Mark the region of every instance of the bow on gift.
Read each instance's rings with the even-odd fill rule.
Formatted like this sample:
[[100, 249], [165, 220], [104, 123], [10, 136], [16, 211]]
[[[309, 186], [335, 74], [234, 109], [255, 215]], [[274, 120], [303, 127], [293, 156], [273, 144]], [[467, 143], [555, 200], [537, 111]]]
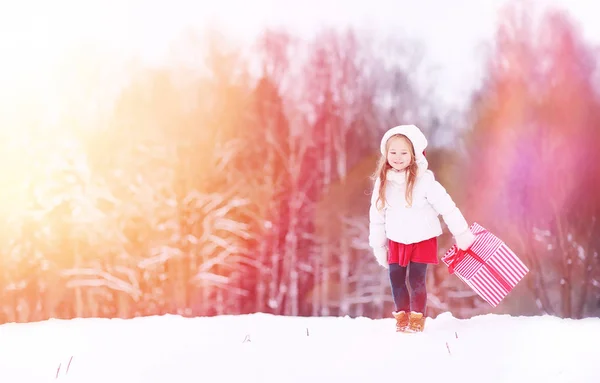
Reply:
[[[448, 266], [450, 274], [453, 274], [455, 266], [459, 264], [466, 256], [467, 254], [469, 255], [478, 262], [482, 264], [490, 273], [506, 290], [506, 291], [510, 291], [512, 287], [500, 273], [495, 269], [488, 264], [478, 255], [469, 247], [468, 249], [464, 250], [459, 249], [455, 244], [456, 249], [455, 253], [448, 258], [449, 263]], [[475, 233], [475, 237], [487, 231], [486, 230]]]

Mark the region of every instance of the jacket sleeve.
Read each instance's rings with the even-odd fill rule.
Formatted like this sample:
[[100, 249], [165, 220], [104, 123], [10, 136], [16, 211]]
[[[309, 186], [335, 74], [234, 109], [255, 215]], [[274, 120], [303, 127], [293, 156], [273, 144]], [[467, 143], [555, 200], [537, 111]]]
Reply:
[[376, 202], [379, 194], [380, 184], [380, 180], [376, 179], [371, 197], [369, 216], [369, 245], [374, 249], [382, 248], [387, 246], [385, 227], [385, 207], [381, 210], [377, 210]]
[[426, 193], [426, 198], [439, 215], [441, 215], [449, 230], [455, 238], [458, 238], [465, 235], [470, 235], [469, 225], [455, 203], [445, 189], [435, 178], [432, 172], [429, 172], [430, 179], [428, 185]]

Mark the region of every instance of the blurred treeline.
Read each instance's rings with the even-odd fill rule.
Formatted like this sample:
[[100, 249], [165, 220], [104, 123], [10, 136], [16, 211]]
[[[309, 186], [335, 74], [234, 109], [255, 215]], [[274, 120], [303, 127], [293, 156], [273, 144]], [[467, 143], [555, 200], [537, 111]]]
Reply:
[[[435, 98], [435, 75], [423, 83], [425, 51], [416, 40], [361, 35], [354, 31], [325, 29], [311, 39], [300, 39], [283, 30], [267, 30], [248, 46], [214, 33], [189, 35], [177, 42], [169, 66], [151, 67], [136, 63], [121, 68], [93, 47], [81, 47], [66, 59], [52, 108], [47, 96], [21, 90], [0, 113], [2, 164], [0, 256], [1, 322], [80, 317], [128, 317], [171, 313], [191, 316], [263, 312], [287, 315], [338, 315], [388, 317], [393, 310], [386, 272], [375, 263], [367, 244], [369, 192], [381, 134], [394, 125], [414, 122], [428, 134], [431, 145], [427, 153], [433, 170], [471, 222], [475, 220], [505, 240], [530, 268], [532, 272], [499, 307], [493, 310], [441, 264], [430, 271], [429, 316], [450, 310], [459, 318], [491, 312], [531, 315], [544, 313], [575, 318], [600, 315], [600, 107], [597, 47], [585, 41], [575, 22], [560, 10], [537, 13], [528, 7], [511, 5], [503, 10], [493, 42], [487, 48], [484, 77], [464, 113], [441, 108]], [[440, 240], [440, 257], [453, 241], [447, 232]]]

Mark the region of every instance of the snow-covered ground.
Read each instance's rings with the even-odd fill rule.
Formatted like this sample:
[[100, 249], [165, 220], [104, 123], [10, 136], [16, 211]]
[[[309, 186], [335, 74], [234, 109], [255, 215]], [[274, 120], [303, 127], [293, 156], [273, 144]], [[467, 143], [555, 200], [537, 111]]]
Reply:
[[149, 317], [126, 320], [102, 319], [51, 320], [38, 323], [0, 325], [0, 383], [39, 382], [123, 383], [276, 382], [403, 382], [408, 381], [431, 382], [566, 382], [573, 383], [600, 382], [600, 367], [598, 360], [600, 341], [600, 318], [568, 320], [548, 316], [536, 317], [515, 317], [491, 314], [460, 321], [447, 312], [427, 322], [425, 332], [420, 334], [395, 334], [393, 319], [281, 317], [263, 314], [188, 319], [176, 316]]

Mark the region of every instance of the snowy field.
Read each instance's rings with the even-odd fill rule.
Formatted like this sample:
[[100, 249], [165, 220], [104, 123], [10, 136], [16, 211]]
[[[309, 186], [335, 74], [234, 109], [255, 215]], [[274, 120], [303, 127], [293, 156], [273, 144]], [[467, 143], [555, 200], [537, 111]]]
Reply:
[[600, 318], [565, 320], [553, 317], [514, 317], [490, 314], [461, 321], [446, 313], [434, 319], [428, 319], [425, 332], [420, 334], [394, 333], [394, 319], [373, 320], [365, 318], [320, 318], [280, 317], [263, 314], [188, 319], [175, 316], [139, 318], [129, 320], [99, 319], [51, 320], [39, 323], [0, 325], [0, 382], [12, 383], [27, 382], [133, 383], [242, 382], [345, 382], [401, 382], [407, 379], [423, 382], [562, 382], [575, 383], [600, 382], [599, 348], [600, 344]]

